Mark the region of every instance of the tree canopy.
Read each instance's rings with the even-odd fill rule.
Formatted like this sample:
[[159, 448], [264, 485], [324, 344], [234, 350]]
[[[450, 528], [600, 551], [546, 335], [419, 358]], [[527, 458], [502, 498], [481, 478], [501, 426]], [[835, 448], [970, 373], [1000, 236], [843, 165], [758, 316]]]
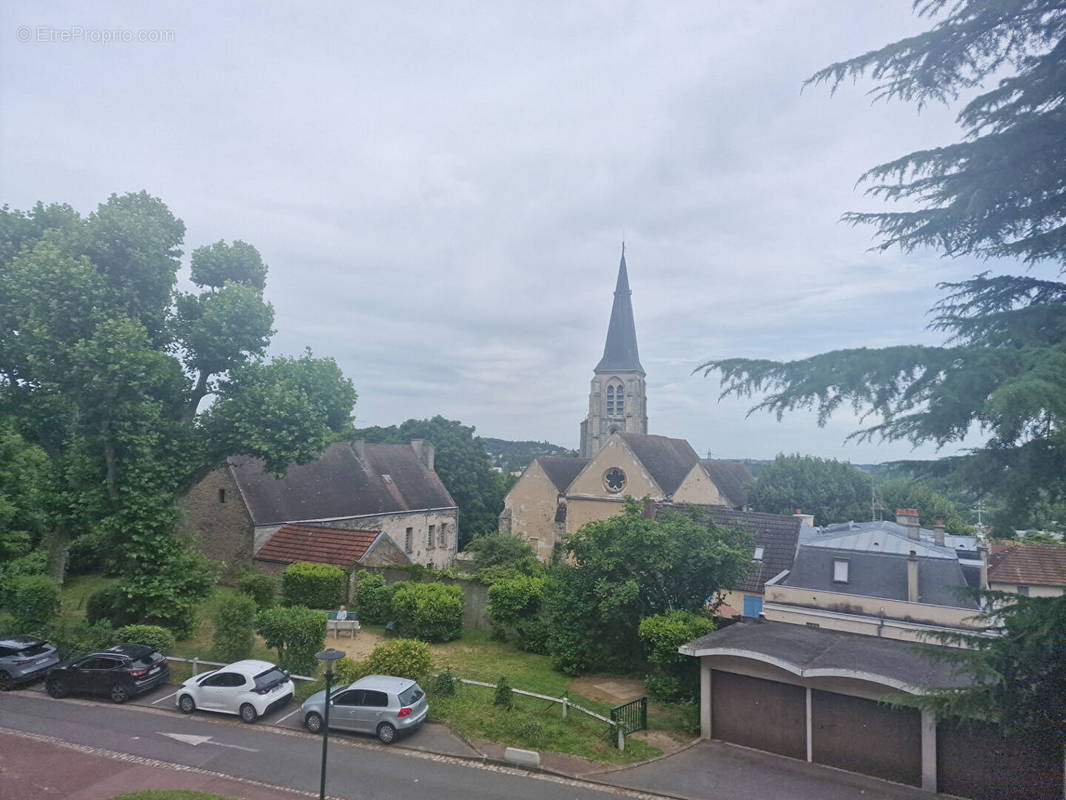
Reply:
[[850, 464], [816, 457], [782, 454], [761, 470], [754, 485], [748, 488], [748, 501], [755, 511], [779, 514], [791, 514], [800, 509], [805, 513], [814, 515], [815, 524], [820, 526], [840, 522], [868, 520], [871, 515], [871, 480], [869, 476]]
[[47, 490], [40, 507], [47, 520], [35, 522], [53, 556], [56, 575], [61, 576], [70, 538], [89, 531], [105, 537], [122, 552], [123, 593], [142, 617], [149, 607], [178, 606], [210, 584], [210, 571], [174, 536], [176, 496], [232, 454], [264, 458], [271, 471], [282, 472], [288, 464], [308, 461], [337, 433], [347, 429], [356, 393], [332, 360], [304, 356], [266, 360], [274, 313], [262, 295], [267, 269], [254, 247], [242, 242], [218, 243], [192, 251], [189, 276], [197, 292], [177, 289], [185, 227], [160, 200], [143, 192], [111, 197], [85, 218], [66, 205], [37, 205], [28, 212], [0, 209], [0, 426], [7, 443], [15, 435], [45, 457]]
[[459, 526], [459, 544], [461, 550], [475, 535], [495, 532], [498, 528], [498, 517], [503, 507], [503, 498], [509, 488], [509, 481], [492, 470], [489, 456], [480, 437], [475, 436], [475, 428], [438, 415], [430, 419], [420, 420], [410, 419], [397, 426], [373, 427], [356, 430], [351, 436], [375, 443], [407, 443], [414, 439], [422, 438], [435, 445], [435, 470], [460, 509]]
[[[1030, 264], [1049, 260], [1066, 269], [1066, 83], [1061, 69], [1066, 50], [1066, 7], [1048, 0], [1016, 0], [1009, 2], [929, 0], [915, 4], [920, 15], [948, 14], [927, 32], [826, 68], [807, 81], [837, 86], [847, 78], [871, 74], [877, 82], [875, 98], [949, 102], [995, 75], [999, 83], [966, 103], [957, 119], [967, 132], [962, 143], [911, 154], [869, 170], [870, 192], [891, 201], [904, 200], [918, 205], [915, 211], [846, 214], [848, 222], [875, 224], [883, 247], [933, 247], [950, 256], [1016, 257]], [[1032, 277], [984, 273], [964, 282], [939, 284], [947, 295], [934, 306], [933, 329], [946, 334], [946, 345], [843, 349], [789, 362], [736, 358], [707, 361], [696, 370], [721, 373], [724, 395], [766, 395], [751, 411], [815, 410], [821, 425], [841, 406], [850, 406], [871, 424], [851, 435], [860, 439], [881, 438], [940, 446], [961, 440], [973, 428], [989, 435], [985, 445], [967, 456], [942, 460], [934, 469], [959, 471], [961, 481], [982, 492], [996, 492], [1017, 514], [1038, 501], [1055, 502], [1066, 490], [1066, 284]]]

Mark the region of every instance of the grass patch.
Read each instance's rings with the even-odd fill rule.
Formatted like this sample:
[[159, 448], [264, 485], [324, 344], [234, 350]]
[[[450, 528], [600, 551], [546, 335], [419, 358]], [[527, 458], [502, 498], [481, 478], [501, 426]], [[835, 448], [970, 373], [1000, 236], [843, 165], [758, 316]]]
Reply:
[[108, 588], [118, 582], [118, 578], [92, 574], [68, 576], [61, 587], [61, 617], [75, 619], [85, 617], [87, 600], [90, 595], [102, 589]]

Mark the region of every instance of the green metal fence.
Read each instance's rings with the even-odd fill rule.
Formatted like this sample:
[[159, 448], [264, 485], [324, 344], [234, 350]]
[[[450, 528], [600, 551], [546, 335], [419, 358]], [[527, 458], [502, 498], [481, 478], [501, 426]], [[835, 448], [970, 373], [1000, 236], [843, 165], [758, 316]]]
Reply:
[[623, 735], [627, 735], [637, 731], [647, 729], [647, 697], [645, 696], [611, 709], [610, 714], [611, 721], [616, 723], [618, 731]]

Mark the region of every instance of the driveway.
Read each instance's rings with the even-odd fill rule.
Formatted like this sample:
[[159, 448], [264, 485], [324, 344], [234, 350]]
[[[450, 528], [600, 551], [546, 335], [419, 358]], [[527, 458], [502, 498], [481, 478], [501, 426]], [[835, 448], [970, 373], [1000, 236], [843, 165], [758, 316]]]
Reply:
[[800, 800], [929, 800], [938, 796], [921, 790], [822, 766], [715, 741], [701, 741], [682, 752], [640, 765], [590, 776], [591, 779], [625, 787], [663, 792], [695, 800], [763, 800], [776, 797]]

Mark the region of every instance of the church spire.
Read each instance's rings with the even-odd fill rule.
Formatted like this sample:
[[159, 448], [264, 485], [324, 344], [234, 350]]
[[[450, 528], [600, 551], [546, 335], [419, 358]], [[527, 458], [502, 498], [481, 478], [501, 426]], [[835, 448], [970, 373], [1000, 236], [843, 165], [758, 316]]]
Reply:
[[623, 242], [622, 251], [612, 309], [603, 357], [595, 369], [596, 372], [611, 371], [634, 371], [645, 374], [639, 359], [629, 284]]

